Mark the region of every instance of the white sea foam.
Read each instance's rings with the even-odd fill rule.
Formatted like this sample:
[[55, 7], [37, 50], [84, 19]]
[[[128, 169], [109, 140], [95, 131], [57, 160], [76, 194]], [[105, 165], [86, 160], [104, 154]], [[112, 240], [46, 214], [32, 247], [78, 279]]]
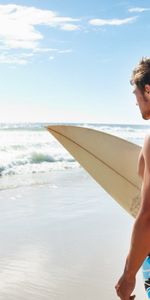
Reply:
[[[33, 124], [27, 123], [29, 124], [0, 124], [0, 174], [1, 178], [6, 176], [21, 175], [38, 174], [52, 172], [52, 171], [76, 168], [80, 166], [74, 159], [45, 129], [45, 124], [37, 123]], [[87, 127], [113, 134], [123, 138], [142, 145], [144, 137], [150, 130], [150, 126], [133, 125], [89, 124], [75, 124], [78, 126]]]
[[50, 170], [54, 170], [63, 168], [72, 167], [75, 161], [65, 149], [51, 136], [50, 136], [46, 130], [38, 130], [34, 128], [33, 130], [26, 130], [22, 131], [19, 127], [18, 130], [0, 130], [1, 145], [0, 146], [0, 175], [6, 175], [30, 173], [46, 172]]

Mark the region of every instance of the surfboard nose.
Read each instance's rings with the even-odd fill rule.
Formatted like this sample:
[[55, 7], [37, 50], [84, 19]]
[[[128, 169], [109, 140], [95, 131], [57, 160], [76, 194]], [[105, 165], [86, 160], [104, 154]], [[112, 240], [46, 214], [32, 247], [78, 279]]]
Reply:
[[74, 126], [60, 125], [49, 125], [45, 127], [49, 132], [54, 133], [52, 132], [61, 133], [63, 134], [64, 133], [64, 129], [66, 134], [67, 128], [72, 127]]

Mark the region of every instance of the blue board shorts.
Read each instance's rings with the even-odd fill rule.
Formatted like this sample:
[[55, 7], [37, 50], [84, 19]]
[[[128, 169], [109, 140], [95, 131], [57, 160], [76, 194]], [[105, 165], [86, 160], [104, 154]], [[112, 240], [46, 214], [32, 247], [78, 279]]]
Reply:
[[143, 265], [142, 266], [143, 275], [144, 279], [144, 283], [146, 292], [148, 299], [150, 299], [150, 254], [149, 257], [148, 255], [144, 261]]

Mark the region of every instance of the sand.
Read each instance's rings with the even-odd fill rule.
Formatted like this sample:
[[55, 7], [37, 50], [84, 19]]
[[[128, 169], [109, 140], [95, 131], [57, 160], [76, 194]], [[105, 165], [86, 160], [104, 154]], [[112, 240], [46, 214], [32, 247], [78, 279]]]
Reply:
[[[94, 300], [102, 299], [106, 300], [110, 299], [113, 300], [117, 299], [114, 288], [115, 284], [122, 272], [129, 245], [131, 229], [133, 222], [132, 218], [123, 211], [82, 169], [77, 170], [69, 170], [50, 173], [47, 184], [27, 186], [4, 190], [0, 192], [0, 299], [7, 300]], [[137, 300], [144, 299], [144, 291], [141, 272], [138, 273], [136, 292]]]

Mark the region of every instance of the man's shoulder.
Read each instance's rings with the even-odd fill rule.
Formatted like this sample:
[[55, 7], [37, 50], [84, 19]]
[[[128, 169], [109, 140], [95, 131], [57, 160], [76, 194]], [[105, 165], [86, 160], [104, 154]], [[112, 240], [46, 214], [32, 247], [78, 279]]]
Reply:
[[146, 135], [144, 139], [144, 145], [147, 144], [149, 144], [150, 142], [150, 133]]
[[150, 134], [147, 134], [145, 137], [144, 141], [143, 150], [143, 154], [145, 157], [145, 155], [149, 157], [149, 161], [150, 159]]

